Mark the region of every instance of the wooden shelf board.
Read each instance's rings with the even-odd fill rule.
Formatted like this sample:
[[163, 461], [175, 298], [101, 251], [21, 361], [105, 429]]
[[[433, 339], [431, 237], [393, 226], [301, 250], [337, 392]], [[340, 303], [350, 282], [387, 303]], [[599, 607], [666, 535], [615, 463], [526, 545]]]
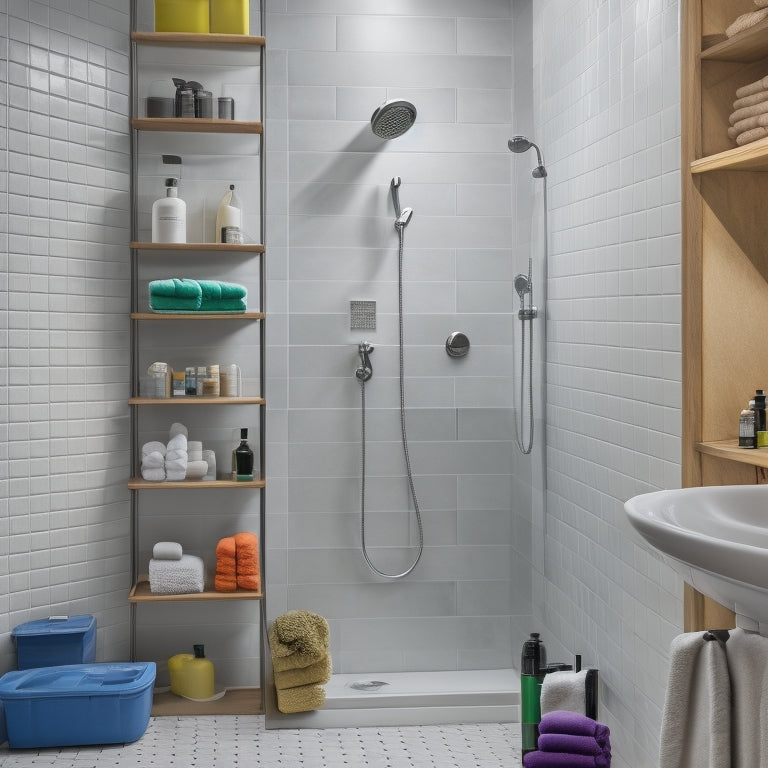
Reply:
[[131, 125], [134, 129], [144, 131], [189, 132], [197, 133], [248, 134], [262, 134], [262, 123], [255, 121], [242, 121], [213, 118], [180, 118], [131, 118]]
[[752, 449], [739, 448], [737, 439], [726, 440], [696, 443], [696, 448], [699, 452], [719, 458], [751, 465], [754, 466], [768, 468], [768, 447]]
[[138, 241], [130, 241], [130, 248], [137, 250], [185, 251], [213, 251], [239, 253], [262, 253], [266, 250], [263, 244], [231, 244], [209, 243], [158, 243]]
[[128, 488], [132, 490], [173, 490], [181, 488], [198, 489], [242, 489], [265, 488], [266, 482], [264, 478], [256, 479], [249, 481], [238, 481], [221, 479], [211, 480], [159, 481], [161, 482], [147, 481], [140, 477], [131, 477], [128, 482]]
[[152, 717], [175, 716], [230, 715], [249, 714], [263, 714], [261, 703], [261, 692], [259, 688], [240, 688], [238, 689], [229, 689], [221, 699], [209, 702], [197, 702], [189, 700], [167, 691], [154, 693], [151, 713]]
[[131, 40], [141, 44], [192, 46], [232, 48], [259, 48], [265, 46], [265, 38], [260, 36], [233, 34], [209, 33], [161, 32], [135, 32], [131, 32]]
[[768, 49], [768, 19], [763, 21], [732, 37], [716, 44], [701, 52], [700, 57], [701, 61], [718, 61], [751, 62], [766, 58]]
[[238, 590], [234, 592], [218, 592], [209, 588], [202, 592], [196, 593], [169, 595], [156, 595], [151, 592], [148, 577], [141, 575], [136, 585], [130, 590], [128, 600], [133, 603], [148, 602], [193, 602], [247, 600], [263, 600], [263, 592], [252, 590]]
[[167, 320], [238, 320], [259, 320], [264, 319], [264, 312], [224, 313], [193, 312], [187, 313], [145, 312], [137, 312], [129, 314], [132, 320], [148, 321]]
[[178, 404], [195, 405], [261, 405], [265, 404], [265, 398], [256, 396], [226, 397], [221, 396], [217, 397], [194, 396], [160, 398], [134, 397], [129, 398], [129, 405], [154, 406], [174, 405]]
[[691, 173], [696, 174], [720, 170], [759, 171], [768, 171], [768, 138], [764, 138], [746, 145], [695, 160], [691, 164]]

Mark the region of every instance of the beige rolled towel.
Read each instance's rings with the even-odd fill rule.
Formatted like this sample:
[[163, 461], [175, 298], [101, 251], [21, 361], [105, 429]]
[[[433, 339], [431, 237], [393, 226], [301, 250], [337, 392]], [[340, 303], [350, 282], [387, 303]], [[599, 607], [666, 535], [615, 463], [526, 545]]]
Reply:
[[282, 671], [275, 670], [274, 676], [276, 688], [280, 690], [314, 684], [325, 684], [330, 680], [332, 673], [332, 667], [330, 655], [326, 655], [321, 661], [303, 668], [293, 669]]
[[736, 141], [737, 145], [742, 146], [757, 140], [762, 139], [768, 136], [768, 128], [764, 127], [758, 127], [738, 135]]
[[738, 135], [757, 127], [764, 126], [768, 126], [768, 113], [748, 118], [743, 120], [728, 128], [728, 134], [730, 138], [735, 140]]
[[[743, 98], [757, 93], [764, 90], [768, 90], [768, 75], [759, 80], [741, 87], [742, 88], [737, 89], [736, 94], [737, 99]], [[768, 7], [768, 0], [764, 0], [764, 1]]]
[[742, 120], [768, 112], [768, 101], [765, 101], [752, 106], [743, 108], [735, 111], [730, 115], [729, 120], [730, 125], [734, 125]]
[[756, 7], [760, 8], [764, 8], [768, 7], [768, 0], [754, 0], [754, 3]]
[[321, 655], [328, 650], [329, 636], [329, 629], [327, 621], [320, 615], [304, 610], [292, 610], [277, 617], [273, 625], [279, 642], [272, 648], [272, 655], [283, 657], [296, 653]]
[[762, 89], [750, 95], [739, 98], [733, 103], [733, 107], [734, 111], [747, 107], [753, 106], [768, 100], [768, 90]]
[[318, 709], [325, 703], [326, 694], [324, 688], [319, 685], [307, 685], [293, 688], [277, 690], [277, 705], [279, 710], [283, 713], [287, 714], [300, 712], [311, 711]]
[[768, 16], [768, 7], [764, 7], [759, 10], [753, 11], [739, 16], [725, 31], [726, 36], [729, 38], [752, 27], [760, 22]]

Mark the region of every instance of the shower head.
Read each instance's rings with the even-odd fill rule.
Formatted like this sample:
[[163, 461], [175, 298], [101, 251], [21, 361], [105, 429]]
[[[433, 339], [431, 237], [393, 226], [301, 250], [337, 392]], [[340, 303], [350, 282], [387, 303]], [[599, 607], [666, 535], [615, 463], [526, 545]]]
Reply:
[[402, 212], [399, 199], [399, 187], [401, 183], [401, 177], [397, 176], [392, 178], [390, 187], [393, 203], [395, 210], [396, 217], [400, 218]]
[[371, 127], [374, 134], [383, 139], [390, 139], [399, 137], [409, 130], [415, 121], [417, 113], [415, 106], [406, 100], [393, 99], [385, 102], [375, 110], [371, 118]]
[[526, 152], [533, 147], [537, 152], [538, 166], [532, 170], [532, 175], [535, 178], [543, 178], [547, 176], [547, 172], [543, 164], [542, 156], [539, 147], [525, 136], [517, 135], [508, 140], [508, 147], [511, 152], [518, 154]]

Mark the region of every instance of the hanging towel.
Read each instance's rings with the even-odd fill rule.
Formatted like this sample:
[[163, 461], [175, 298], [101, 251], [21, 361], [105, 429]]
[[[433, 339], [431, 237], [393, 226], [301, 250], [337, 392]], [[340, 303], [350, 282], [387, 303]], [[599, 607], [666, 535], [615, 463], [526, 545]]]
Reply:
[[236, 565], [236, 545], [234, 536], [222, 538], [219, 542], [216, 548], [216, 557], [215, 590], [222, 592], [234, 592], [237, 588]]
[[603, 750], [610, 749], [610, 729], [604, 724], [577, 712], [560, 710], [548, 713], [542, 716], [539, 726], [539, 734], [567, 734], [594, 737]]
[[546, 674], [543, 681], [540, 698], [541, 710], [541, 715], [558, 710], [566, 710], [586, 714], [586, 685], [587, 669], [578, 672], [570, 671], [557, 671]]
[[730, 631], [730, 637], [725, 646], [727, 665], [731, 683], [731, 723], [733, 768], [768, 768], [768, 639], [756, 633], [735, 629]]
[[149, 577], [150, 589], [153, 594], [179, 594], [203, 592], [204, 588], [204, 565], [202, 559], [196, 556], [188, 555], [184, 555], [178, 560], [169, 560], [149, 559]]
[[236, 572], [237, 586], [242, 589], [254, 590], [258, 591], [261, 587], [258, 537], [250, 532], [240, 532], [235, 535], [236, 555]]
[[319, 685], [307, 685], [305, 686], [277, 690], [277, 703], [278, 709], [285, 714], [317, 710], [324, 704], [326, 696], [324, 688]]
[[731, 698], [726, 649], [720, 641], [704, 639], [705, 632], [679, 634], [672, 642], [670, 649], [670, 670], [662, 721], [660, 741], [660, 765], [666, 768], [731, 768]]
[[183, 554], [181, 543], [162, 541], [155, 544], [153, 548], [153, 558], [159, 560], [180, 560]]
[[546, 752], [538, 750], [526, 754], [523, 758], [523, 767], [528, 768], [610, 768], [610, 756], [598, 755], [589, 755], [554, 752]]
[[314, 684], [325, 684], [330, 680], [332, 673], [332, 665], [330, 655], [326, 654], [322, 660], [310, 665], [306, 667], [279, 671], [275, 670], [274, 675], [276, 688], [281, 689], [285, 689]]

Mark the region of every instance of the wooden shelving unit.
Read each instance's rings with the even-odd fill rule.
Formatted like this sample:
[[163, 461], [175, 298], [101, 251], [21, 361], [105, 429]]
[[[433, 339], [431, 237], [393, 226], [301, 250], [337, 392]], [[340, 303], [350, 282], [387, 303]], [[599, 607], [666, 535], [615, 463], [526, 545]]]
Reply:
[[211, 397], [201, 396], [185, 396], [183, 397], [155, 398], [139, 397], [133, 397], [129, 399], [129, 405], [154, 406], [179, 405], [205, 406], [234, 405], [265, 405], [265, 398], [254, 396], [228, 397], [228, 396]]
[[194, 602], [217, 601], [248, 600], [262, 600], [265, 595], [260, 591], [238, 589], [234, 592], [219, 592], [207, 586], [204, 592], [169, 595], [156, 595], [151, 592], [148, 576], [139, 577], [139, 580], [129, 593], [129, 602], [137, 603], [144, 602]]
[[133, 477], [128, 482], [128, 488], [132, 490], [149, 490], [153, 491], [176, 490], [186, 488], [198, 490], [203, 489], [213, 489], [220, 490], [226, 488], [244, 490], [256, 488], [264, 488], [266, 484], [265, 479], [256, 479], [248, 481], [238, 481], [221, 479], [213, 480], [194, 480], [157, 482], [147, 481], [140, 477]]
[[264, 319], [265, 313], [254, 311], [223, 313], [197, 311], [188, 313], [174, 312], [131, 312], [130, 319], [138, 321], [182, 321], [186, 322], [193, 321], [229, 320], [260, 320]]
[[131, 126], [134, 130], [147, 131], [236, 134], [259, 134], [263, 132], [262, 122], [230, 120], [215, 118], [131, 118]]
[[150, 32], [132, 31], [131, 40], [139, 44], [150, 45], [193, 46], [207, 49], [228, 48], [256, 48], [265, 46], [265, 38], [261, 36], [243, 35], [236, 34], [169, 32]]
[[231, 244], [209, 243], [158, 243], [139, 241], [131, 241], [130, 248], [137, 250], [148, 250], [170, 252], [174, 251], [187, 253], [191, 251], [212, 251], [228, 253], [242, 253], [246, 254], [263, 253], [265, 249], [262, 244]]

